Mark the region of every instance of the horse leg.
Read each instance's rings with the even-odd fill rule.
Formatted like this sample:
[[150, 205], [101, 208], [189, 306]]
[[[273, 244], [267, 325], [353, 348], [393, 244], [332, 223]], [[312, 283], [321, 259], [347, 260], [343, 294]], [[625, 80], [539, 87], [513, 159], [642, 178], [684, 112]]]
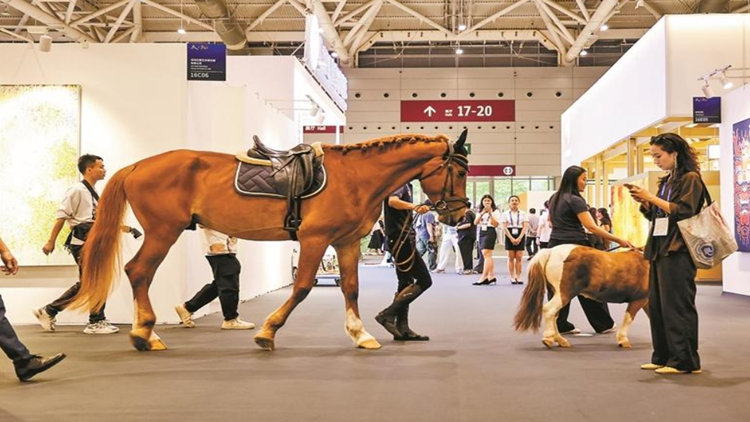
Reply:
[[382, 346], [374, 337], [365, 330], [359, 314], [358, 303], [359, 286], [358, 275], [359, 247], [360, 247], [359, 238], [357, 240], [348, 244], [334, 247], [336, 248], [341, 274], [341, 289], [345, 299], [346, 316], [345, 321], [345, 330], [357, 347], [367, 349], [378, 349]]
[[261, 330], [254, 336], [254, 340], [259, 347], [265, 350], [275, 350], [275, 334], [286, 322], [290, 314], [299, 303], [306, 298], [313, 286], [318, 267], [327, 247], [327, 243], [322, 241], [300, 241], [300, 255], [299, 259], [297, 277], [294, 282], [292, 294], [283, 305], [276, 310], [267, 317]]
[[180, 233], [165, 233], [165, 230], [153, 230], [157, 233], [151, 232], [145, 238], [143, 245], [134, 257], [125, 267], [125, 271], [130, 281], [134, 300], [134, 321], [132, 329], [129, 334], [131, 344], [139, 351], [151, 351], [166, 350], [167, 347], [153, 329], [156, 321], [156, 317], [149, 299], [148, 291], [156, 270], [163, 260], [172, 244], [176, 241]]
[[570, 343], [558, 332], [556, 320], [559, 312], [565, 304], [559, 292], [559, 287], [550, 301], [548, 301], [543, 307], [543, 313], [545, 328], [542, 341], [545, 346], [549, 348], [553, 347], [555, 343], [562, 347], [571, 347]]
[[632, 346], [627, 336], [630, 327], [638, 311], [644, 307], [648, 300], [647, 298], [629, 303], [626, 310], [622, 324], [616, 335], [619, 346], [625, 348], [631, 348]]

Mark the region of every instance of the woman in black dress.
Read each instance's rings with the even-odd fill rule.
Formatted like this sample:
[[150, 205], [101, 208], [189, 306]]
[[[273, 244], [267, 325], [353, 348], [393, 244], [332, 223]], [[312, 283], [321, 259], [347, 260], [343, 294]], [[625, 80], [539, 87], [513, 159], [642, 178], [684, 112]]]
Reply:
[[492, 255], [497, 238], [497, 233], [496, 229], [500, 223], [501, 217], [500, 213], [495, 204], [494, 200], [491, 195], [486, 194], [481, 199], [475, 223], [479, 228], [479, 239], [478, 243], [484, 258], [484, 262], [483, 271], [479, 281], [472, 283], [474, 285], [488, 285], [492, 283], [496, 283], [496, 278], [494, 272], [494, 264]]

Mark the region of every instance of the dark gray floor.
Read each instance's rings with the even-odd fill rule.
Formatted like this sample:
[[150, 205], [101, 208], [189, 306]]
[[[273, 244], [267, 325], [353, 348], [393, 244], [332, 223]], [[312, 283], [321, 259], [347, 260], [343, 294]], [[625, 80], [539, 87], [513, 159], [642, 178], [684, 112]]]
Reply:
[[[435, 275], [435, 286], [412, 306], [412, 327], [432, 337], [431, 342], [406, 344], [393, 343], [372, 317], [391, 300], [396, 280], [392, 268], [361, 268], [362, 284], [360, 302], [365, 325], [385, 346], [379, 351], [356, 350], [344, 333], [343, 298], [336, 287], [317, 286], [278, 334], [276, 352], [261, 352], [252, 341], [253, 332], [221, 332], [219, 314], [197, 320], [199, 328], [160, 327], [158, 331], [171, 350], [141, 354], [128, 345], [125, 325], [120, 334], [105, 336], [82, 335], [80, 327], [60, 327], [57, 333], [43, 333], [35, 326], [18, 327], [20, 336], [34, 352], [47, 354], [64, 350], [70, 357], [58, 367], [26, 384], [16, 382], [10, 362], [0, 363], [0, 422], [29, 421], [238, 421], [548, 421], [575, 422], [690, 421], [750, 422], [750, 298], [721, 294], [720, 286], [700, 286], [698, 300], [701, 327], [700, 348], [704, 369], [703, 375], [660, 376], [637, 368], [650, 357], [648, 320], [640, 313], [630, 336], [635, 348], [626, 351], [615, 346], [614, 334], [572, 337], [573, 349], [545, 349], [538, 334], [513, 332], [511, 323], [522, 288], [510, 285], [504, 276], [496, 287], [470, 287], [475, 276]], [[242, 304], [241, 316], [258, 324], [288, 297], [288, 288]], [[570, 319], [586, 332], [591, 330], [576, 303]], [[611, 308], [619, 324], [624, 307], [616, 304]]]

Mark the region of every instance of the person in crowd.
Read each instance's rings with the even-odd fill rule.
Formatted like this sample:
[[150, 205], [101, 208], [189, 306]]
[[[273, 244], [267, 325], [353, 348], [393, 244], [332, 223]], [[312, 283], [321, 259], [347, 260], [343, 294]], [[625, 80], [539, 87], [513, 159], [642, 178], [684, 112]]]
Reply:
[[472, 283], [474, 285], [488, 285], [496, 282], [496, 278], [494, 272], [494, 264], [492, 255], [497, 238], [497, 228], [499, 225], [502, 217], [500, 212], [497, 208], [493, 196], [486, 194], [481, 198], [477, 216], [474, 223], [479, 227], [479, 243], [483, 260], [483, 269], [479, 281]]
[[[414, 219], [414, 227], [417, 233], [417, 240], [416, 247], [417, 253], [421, 258], [427, 253], [427, 264], [430, 271], [435, 270], [437, 266], [437, 243], [436, 220], [434, 214], [429, 211], [423, 214], [418, 214]], [[428, 208], [432, 205], [428, 198], [424, 203]]]
[[393, 302], [376, 316], [375, 320], [393, 335], [394, 340], [401, 341], [428, 341], [429, 337], [414, 332], [409, 326], [408, 319], [410, 304], [432, 285], [432, 279], [424, 261], [415, 254], [416, 246], [416, 239], [412, 230], [405, 230], [410, 224], [414, 214], [422, 216], [430, 212], [429, 205], [414, 205], [411, 183], [407, 183], [389, 196], [384, 202], [385, 232], [389, 250], [392, 254], [396, 270], [398, 285]]
[[[20, 340], [6, 316], [6, 310], [2, 295], [0, 295], [0, 348], [6, 355], [13, 362], [16, 374], [20, 381], [27, 381], [36, 375], [51, 368], [63, 360], [66, 356], [63, 352], [49, 357], [45, 357], [31, 354], [27, 348]], [[0, 258], [3, 264], [0, 270], [6, 275], [16, 275], [19, 269], [18, 262], [2, 239], [0, 237]]]
[[688, 252], [688, 248], [677, 226], [677, 222], [694, 216], [701, 211], [704, 201], [705, 184], [702, 180], [696, 150], [677, 134], [665, 133], [653, 137], [650, 142], [650, 152], [655, 164], [667, 173], [659, 182], [657, 195], [634, 185], [627, 185], [633, 198], [641, 204], [640, 211], [652, 222], [643, 256], [650, 260], [649, 289], [649, 313], [653, 347], [653, 351], [650, 362], [640, 366], [645, 370], [654, 370], [659, 374], [670, 374], [701, 373], [701, 364], [698, 349], [698, 316], [695, 303], [696, 293], [696, 267]]
[[375, 222], [375, 223], [371, 231], [371, 236], [368, 245], [368, 251], [379, 255], [383, 254], [384, 235], [382, 217]]
[[[56, 213], [56, 219], [47, 242], [41, 250], [47, 255], [54, 251], [56, 242], [59, 234], [66, 222], [70, 227], [71, 231], [65, 243], [66, 248], [73, 256], [79, 268], [79, 277], [82, 272], [81, 261], [81, 252], [88, 233], [96, 217], [96, 208], [99, 197], [95, 189], [96, 183], [104, 179], [106, 172], [102, 157], [85, 153], [79, 158], [77, 166], [83, 177], [82, 183], [77, 183], [67, 191]], [[56, 315], [67, 308], [80, 289], [80, 280], [58, 298], [46, 306], [32, 311], [45, 331], [56, 331]], [[111, 324], [105, 317], [104, 305], [98, 310], [92, 309], [89, 315], [89, 323], [82, 332], [88, 334], [112, 334], [118, 332], [119, 328]], [[131, 230], [128, 226], [122, 230]]]
[[195, 312], [218, 297], [220, 302], [224, 319], [221, 325], [221, 330], [238, 330], [255, 329], [255, 324], [241, 319], [238, 313], [241, 264], [236, 256], [237, 250], [237, 238], [229, 236], [201, 225], [199, 225], [205, 247], [206, 257], [212, 269], [213, 280], [207, 284], [189, 300], [175, 307], [176, 312], [184, 326], [188, 328], [195, 328], [195, 323], [191, 317]]
[[544, 201], [544, 208], [540, 211], [538, 231], [538, 236], [537, 240], [540, 249], [547, 249], [552, 229], [551, 223], [549, 220], [548, 201]]
[[[596, 249], [601, 250], [605, 250], [604, 242], [602, 237], [597, 234], [592, 232], [584, 227], [586, 234], [590, 244]], [[599, 221], [597, 217], [597, 209], [593, 207], [589, 208], [589, 212], [594, 220], [595, 224], [599, 225]]]
[[[589, 212], [589, 208], [580, 193], [586, 188], [586, 171], [580, 166], [571, 166], [565, 170], [557, 192], [549, 200], [549, 210], [552, 229], [548, 246], [552, 247], [563, 244], [575, 244], [587, 246], [591, 246], [583, 227], [607, 240], [616, 242], [627, 249], [633, 247], [627, 240], [616, 237], [606, 232], [597, 225]], [[612, 332], [616, 327], [606, 304], [579, 295], [578, 299], [589, 322], [597, 333], [605, 333]], [[581, 331], [567, 320], [569, 312], [570, 303], [560, 310], [557, 321], [558, 331], [562, 334], [577, 334]]]
[[508, 262], [507, 264], [511, 281], [511, 284], [523, 284], [521, 278], [523, 253], [525, 245], [525, 236], [528, 230], [528, 218], [526, 213], [519, 209], [520, 199], [517, 195], [511, 195], [508, 200], [510, 208], [502, 213], [501, 219], [503, 236], [505, 240], [505, 247], [508, 257]]
[[[599, 225], [602, 229], [609, 233], [613, 233], [612, 221], [609, 214], [607, 208], [598, 208], [596, 214]], [[613, 248], [612, 242], [607, 242], [606, 249], [608, 250]]]
[[536, 213], [536, 208], [530, 208], [528, 215], [528, 230], [526, 236], [526, 250], [528, 254], [527, 260], [531, 260], [538, 250], [538, 243], [539, 217]]
[[463, 273], [463, 264], [462, 257], [459, 250], [457, 228], [446, 224], [442, 224], [442, 235], [438, 253], [438, 261], [436, 269], [432, 272], [437, 273], [445, 273], [451, 253], [455, 253], [455, 270], [457, 274]]
[[458, 223], [456, 227], [458, 235], [458, 245], [462, 259], [463, 267], [462, 274], [467, 275], [472, 273], [473, 263], [473, 250], [476, 239], [477, 228], [474, 222], [476, 216], [474, 212], [471, 208], [471, 203], [469, 203], [466, 213]]

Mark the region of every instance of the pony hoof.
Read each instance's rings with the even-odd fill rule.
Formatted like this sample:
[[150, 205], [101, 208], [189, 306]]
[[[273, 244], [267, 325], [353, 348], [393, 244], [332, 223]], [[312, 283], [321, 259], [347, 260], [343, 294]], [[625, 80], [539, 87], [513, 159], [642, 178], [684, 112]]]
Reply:
[[165, 343], [160, 339], [147, 340], [135, 335], [130, 334], [130, 341], [134, 348], [140, 351], [160, 351], [168, 349]]
[[360, 348], [370, 350], [376, 350], [381, 348], [382, 346], [376, 339], [372, 338], [363, 341], [357, 344], [357, 347]]
[[632, 348], [632, 347], [631, 343], [627, 340], [623, 340], [623, 341], [618, 342], [619, 347], [624, 348]]
[[264, 350], [271, 351], [275, 350], [275, 343], [273, 339], [272, 338], [262, 337], [260, 335], [256, 335], [254, 338], [255, 343], [262, 349]]
[[542, 343], [548, 348], [553, 348], [555, 343], [553, 340], [549, 339], [542, 339]]
[[570, 348], [571, 346], [571, 344], [565, 339], [560, 339], [562, 340], [558, 341], [559, 346], [565, 348]]

